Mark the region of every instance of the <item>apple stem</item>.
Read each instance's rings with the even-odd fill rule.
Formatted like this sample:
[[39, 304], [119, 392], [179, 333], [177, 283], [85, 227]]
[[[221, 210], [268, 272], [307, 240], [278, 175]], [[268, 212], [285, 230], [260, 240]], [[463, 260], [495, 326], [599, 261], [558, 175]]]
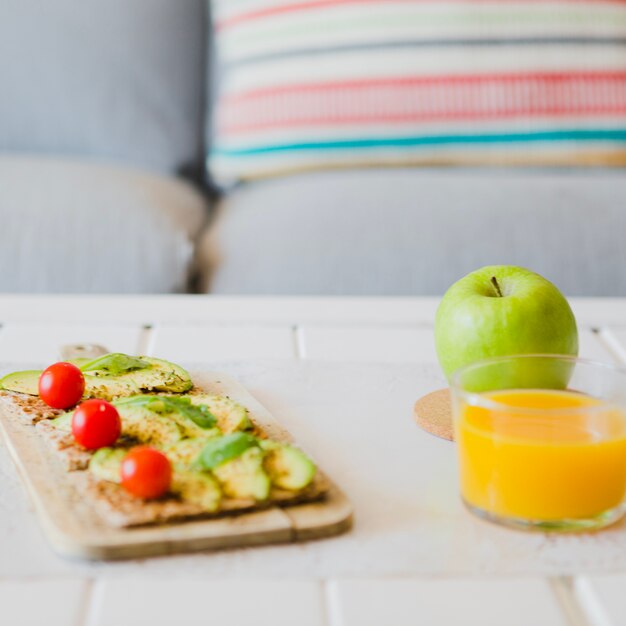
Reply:
[[496, 292], [498, 297], [503, 297], [499, 284], [495, 276], [491, 276], [491, 282]]

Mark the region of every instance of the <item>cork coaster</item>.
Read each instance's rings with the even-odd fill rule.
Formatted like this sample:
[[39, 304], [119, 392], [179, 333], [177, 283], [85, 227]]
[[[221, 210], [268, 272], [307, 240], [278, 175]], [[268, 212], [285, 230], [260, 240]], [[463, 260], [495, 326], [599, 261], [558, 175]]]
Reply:
[[427, 432], [436, 436], [450, 441], [454, 441], [450, 393], [448, 389], [446, 388], [428, 394], [419, 399], [414, 406], [414, 417], [418, 425]]

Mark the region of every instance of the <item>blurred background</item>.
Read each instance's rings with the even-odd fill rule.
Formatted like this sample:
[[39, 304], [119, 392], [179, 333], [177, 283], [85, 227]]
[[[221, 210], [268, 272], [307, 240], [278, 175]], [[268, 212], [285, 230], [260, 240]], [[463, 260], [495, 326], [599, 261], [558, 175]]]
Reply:
[[462, 275], [484, 264], [525, 265], [551, 279], [569, 295], [626, 295], [626, 208], [626, 3], [613, 1], [514, 2], [389, 0], [0, 0], [0, 292], [145, 293], [436, 295]]

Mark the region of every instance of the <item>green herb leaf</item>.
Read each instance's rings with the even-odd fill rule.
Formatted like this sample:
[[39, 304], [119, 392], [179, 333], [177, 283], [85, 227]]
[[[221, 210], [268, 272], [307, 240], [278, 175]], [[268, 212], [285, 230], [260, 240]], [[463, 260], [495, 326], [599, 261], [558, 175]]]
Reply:
[[217, 423], [217, 419], [206, 405], [194, 405], [188, 397], [176, 398], [178, 397], [160, 396], [140, 395], [121, 399], [114, 402], [115, 406], [142, 406], [153, 412], [163, 415], [172, 413], [176, 413], [191, 420], [197, 425], [202, 428], [207, 429], [214, 427]]
[[208, 441], [195, 464], [199, 469], [210, 470], [224, 463], [240, 456], [250, 448], [259, 446], [258, 440], [254, 437], [246, 433], [240, 432], [236, 432], [231, 434], [215, 438]]
[[146, 369], [151, 367], [151, 364], [140, 358], [127, 355], [120, 353], [110, 353], [89, 361], [80, 367], [81, 371], [85, 372], [105, 370], [110, 375], [115, 376], [131, 370]]

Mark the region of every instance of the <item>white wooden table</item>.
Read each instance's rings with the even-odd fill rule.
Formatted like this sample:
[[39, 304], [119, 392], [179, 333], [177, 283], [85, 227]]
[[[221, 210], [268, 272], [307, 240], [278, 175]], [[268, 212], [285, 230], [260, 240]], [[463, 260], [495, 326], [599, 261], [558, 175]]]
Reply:
[[[356, 525], [351, 533], [328, 541], [118, 563], [71, 562], [55, 556], [46, 545], [5, 449], [0, 446], [0, 624], [5, 626], [117, 626], [159, 625], [281, 626], [433, 626], [455, 624], [490, 626], [602, 626], [626, 624], [626, 524], [593, 535], [545, 536], [502, 529], [472, 518], [458, 504], [453, 445], [421, 433], [410, 420], [413, 400], [443, 384], [431, 342], [435, 299], [220, 298], [195, 296], [157, 297], [70, 297], [0, 296], [0, 362], [21, 365], [47, 364], [57, 359], [60, 344], [96, 341], [115, 351], [152, 354], [194, 367], [220, 368], [236, 376], [273, 412], [345, 490], [356, 507]], [[626, 300], [578, 300], [573, 302], [582, 333], [581, 354], [589, 357], [626, 363]]]

